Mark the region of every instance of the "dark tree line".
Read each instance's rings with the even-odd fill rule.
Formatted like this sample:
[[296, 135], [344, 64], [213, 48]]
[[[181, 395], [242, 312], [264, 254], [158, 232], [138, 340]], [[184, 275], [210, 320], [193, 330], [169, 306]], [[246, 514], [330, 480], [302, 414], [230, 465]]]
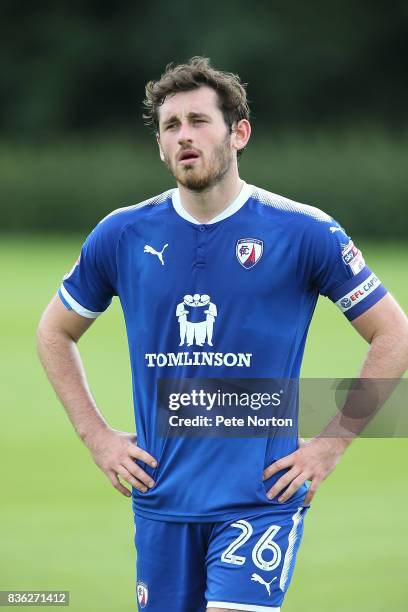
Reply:
[[135, 130], [142, 126], [141, 105], [146, 81], [159, 76], [167, 62], [184, 60], [195, 53], [210, 56], [216, 66], [239, 73], [247, 83], [254, 117], [259, 124], [273, 127], [360, 124], [380, 123], [392, 131], [406, 125], [407, 84], [405, 62], [408, 52], [408, 3], [403, 1], [347, 0], [303, 2], [231, 0], [196, 2], [158, 0], [144, 3], [133, 0], [72, 0], [62, 3], [50, 0], [3, 0], [0, 6], [1, 39], [0, 48], [0, 127], [3, 137], [39, 138], [66, 132], [113, 130]]

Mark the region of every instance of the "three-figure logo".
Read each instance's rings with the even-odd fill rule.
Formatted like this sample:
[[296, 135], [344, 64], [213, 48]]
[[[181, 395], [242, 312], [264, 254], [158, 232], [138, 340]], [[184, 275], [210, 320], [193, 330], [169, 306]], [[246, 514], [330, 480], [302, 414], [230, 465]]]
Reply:
[[[210, 295], [197, 293], [192, 295], [186, 294], [180, 303], [176, 305], [175, 313], [179, 326], [179, 347], [185, 346], [190, 347], [194, 346], [203, 347], [206, 343], [209, 347], [213, 347], [213, 330], [215, 321], [218, 315], [217, 307], [211, 300]], [[224, 366], [229, 367], [251, 367], [252, 353], [215, 352], [209, 349], [200, 351], [195, 350], [189, 351], [182, 348], [182, 352], [154, 353], [146, 353], [145, 358], [147, 362], [147, 367], [161, 367], [198, 366], [204, 365], [218, 367]]]
[[263, 252], [263, 241], [255, 238], [244, 238], [238, 240], [236, 244], [236, 256], [239, 262], [245, 269], [249, 269], [253, 267], [258, 263], [262, 256]]
[[217, 315], [217, 308], [215, 304], [211, 302], [210, 296], [206, 294], [201, 295], [197, 294], [192, 295], [186, 294], [183, 299], [183, 302], [179, 303], [176, 308], [176, 314], [179, 323], [180, 339], [179, 346], [183, 346], [187, 340], [187, 347], [192, 346], [194, 342], [197, 346], [203, 346], [206, 341], [209, 346], [212, 346], [213, 330], [215, 319]]
[[148, 600], [148, 588], [146, 584], [138, 580], [137, 585], [137, 597], [138, 603], [140, 608], [144, 608], [147, 606]]

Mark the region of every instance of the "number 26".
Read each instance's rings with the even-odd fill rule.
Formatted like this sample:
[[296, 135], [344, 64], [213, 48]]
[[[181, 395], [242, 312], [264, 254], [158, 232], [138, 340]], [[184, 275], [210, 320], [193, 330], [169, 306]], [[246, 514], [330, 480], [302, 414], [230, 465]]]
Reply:
[[[271, 525], [259, 539], [252, 550], [252, 560], [256, 567], [265, 571], [272, 571], [279, 566], [281, 559], [281, 550], [279, 546], [273, 539], [281, 528], [277, 525]], [[250, 523], [244, 520], [239, 520], [231, 524], [231, 527], [237, 528], [241, 530], [240, 534], [228, 547], [221, 555], [221, 561], [232, 564], [239, 565], [243, 565], [246, 561], [246, 557], [234, 554], [236, 551], [248, 541], [253, 533], [253, 529]], [[272, 552], [272, 558], [268, 561], [263, 558], [263, 553], [267, 550]]]

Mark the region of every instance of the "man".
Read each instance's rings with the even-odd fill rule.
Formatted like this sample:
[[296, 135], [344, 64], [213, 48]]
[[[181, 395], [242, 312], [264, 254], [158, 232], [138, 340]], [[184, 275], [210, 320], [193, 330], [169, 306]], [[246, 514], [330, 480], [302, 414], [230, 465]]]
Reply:
[[[360, 376], [370, 378], [398, 378], [406, 368], [408, 328], [406, 316], [364, 262], [362, 254], [332, 217], [312, 206], [302, 205], [245, 183], [238, 174], [238, 157], [249, 141], [251, 129], [245, 90], [237, 76], [215, 70], [205, 58], [193, 58], [186, 64], [168, 68], [159, 81], [147, 84], [146, 116], [155, 129], [161, 158], [176, 180], [178, 187], [137, 205], [112, 212], [95, 227], [83, 246], [79, 262], [64, 279], [58, 294], [47, 307], [38, 329], [39, 353], [49, 377], [78, 433], [113, 486], [126, 497], [132, 495], [122, 482], [131, 484], [136, 524], [138, 607], [156, 612], [279, 611], [290, 581], [303, 528], [304, 515], [318, 486], [336, 466], [350, 440], [345, 437], [333, 438], [330, 428], [299, 449], [297, 435], [288, 436], [208, 438], [157, 436], [156, 429], [158, 386], [166, 379], [298, 379], [307, 331], [319, 294], [330, 297], [370, 345]], [[88, 388], [76, 344], [93, 320], [108, 307], [113, 295], [119, 295], [126, 322], [131, 357], [137, 436], [112, 429], [98, 410]], [[197, 334], [190, 334], [189, 345], [178, 350], [201, 307], [202, 298], [211, 321], [213, 348], [197, 342]]]

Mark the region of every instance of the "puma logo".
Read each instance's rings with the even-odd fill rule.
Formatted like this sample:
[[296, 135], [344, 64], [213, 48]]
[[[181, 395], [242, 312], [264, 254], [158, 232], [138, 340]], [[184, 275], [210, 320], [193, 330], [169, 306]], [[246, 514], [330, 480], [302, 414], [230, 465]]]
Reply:
[[271, 596], [271, 589], [270, 585], [271, 585], [273, 581], [277, 579], [277, 577], [274, 577], [269, 583], [263, 580], [263, 578], [256, 573], [253, 573], [251, 577], [251, 581], [254, 581], [264, 585], [265, 586], [269, 596]]
[[168, 247], [168, 244], [165, 244], [163, 248], [160, 252], [157, 251], [152, 247], [148, 245], [145, 245], [144, 249], [144, 253], [149, 253], [157, 256], [160, 261], [162, 265], [164, 265], [163, 254], [164, 250]]

